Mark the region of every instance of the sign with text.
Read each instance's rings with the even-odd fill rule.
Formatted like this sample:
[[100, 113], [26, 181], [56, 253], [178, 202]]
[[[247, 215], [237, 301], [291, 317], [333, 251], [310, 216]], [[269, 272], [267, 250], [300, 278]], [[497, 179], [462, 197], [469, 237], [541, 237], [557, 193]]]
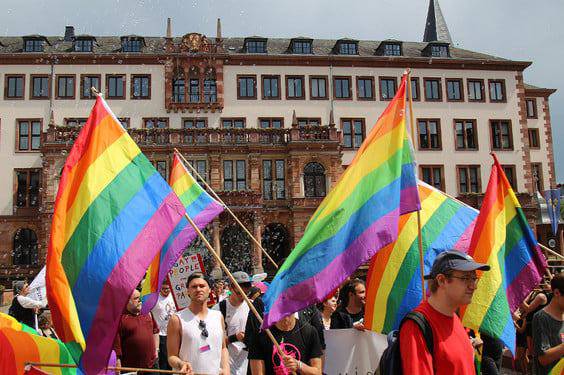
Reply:
[[202, 259], [199, 253], [185, 257], [181, 256], [168, 273], [168, 279], [171, 286], [172, 295], [176, 306], [177, 311], [187, 308], [190, 303], [190, 299], [188, 295], [187, 285], [186, 285], [188, 277], [195, 272], [205, 272]]

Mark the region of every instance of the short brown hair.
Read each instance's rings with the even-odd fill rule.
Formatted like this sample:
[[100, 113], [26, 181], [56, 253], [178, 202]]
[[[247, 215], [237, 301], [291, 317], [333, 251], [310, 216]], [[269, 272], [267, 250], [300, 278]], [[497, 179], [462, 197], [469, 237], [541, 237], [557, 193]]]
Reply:
[[205, 280], [208, 285], [208, 287], [210, 286], [210, 282], [209, 281], [203, 273], [199, 272], [193, 272], [188, 278], [186, 284], [187, 288], [189, 286], [191, 281], [195, 279], [200, 279], [198, 278]]
[[557, 273], [559, 274], [554, 275], [550, 283], [552, 292], [553, 292], [558, 289], [561, 294], [564, 294], [564, 272]]

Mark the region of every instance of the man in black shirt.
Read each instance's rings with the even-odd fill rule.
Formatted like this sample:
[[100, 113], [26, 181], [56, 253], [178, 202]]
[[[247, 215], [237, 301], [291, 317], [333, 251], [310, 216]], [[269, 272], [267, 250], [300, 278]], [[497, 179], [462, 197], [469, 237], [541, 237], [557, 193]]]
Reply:
[[353, 279], [343, 288], [342, 295], [343, 293], [342, 305], [339, 310], [340, 311], [350, 316], [353, 322], [353, 327], [360, 330], [364, 330], [363, 322], [365, 301], [366, 289], [364, 281], [360, 279]]
[[254, 375], [274, 375], [284, 373], [280, 367], [284, 366], [289, 374], [293, 372], [298, 374], [313, 375], [321, 375], [321, 361], [322, 351], [318, 334], [312, 326], [301, 319], [296, 319], [295, 315], [291, 314], [277, 322], [270, 330], [286, 354], [281, 356], [277, 351], [265, 332], [261, 332], [257, 337], [254, 343], [249, 349], [249, 357], [252, 373]]

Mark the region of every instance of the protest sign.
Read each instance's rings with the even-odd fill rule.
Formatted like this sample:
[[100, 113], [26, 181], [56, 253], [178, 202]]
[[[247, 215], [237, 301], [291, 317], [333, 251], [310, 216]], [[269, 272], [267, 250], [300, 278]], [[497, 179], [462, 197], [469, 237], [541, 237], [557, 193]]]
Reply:
[[190, 298], [189, 298], [186, 284], [188, 277], [195, 272], [205, 272], [202, 259], [200, 254], [185, 256], [181, 256], [168, 273], [168, 279], [171, 286], [172, 295], [176, 306], [177, 311], [187, 308], [190, 303]]
[[46, 270], [45, 265], [34, 279], [29, 285], [29, 293], [27, 297], [37, 301], [43, 302], [47, 301], [46, 293], [46, 289], [45, 274]]

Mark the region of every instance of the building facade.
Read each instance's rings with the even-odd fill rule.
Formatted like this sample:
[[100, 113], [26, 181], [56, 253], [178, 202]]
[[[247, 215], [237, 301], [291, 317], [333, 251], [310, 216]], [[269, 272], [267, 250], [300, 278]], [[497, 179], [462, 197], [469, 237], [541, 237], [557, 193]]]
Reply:
[[[549, 98], [554, 91], [525, 84], [523, 75], [530, 62], [513, 61], [453, 47], [437, 3], [431, 2], [424, 42], [337, 40], [320, 40], [302, 37], [279, 39], [258, 37], [222, 38], [219, 20], [217, 35], [212, 38], [194, 32], [173, 38], [169, 19], [165, 37], [118, 36], [112, 37], [77, 36], [70, 26], [62, 37], [0, 37], [0, 179], [4, 187], [0, 191], [0, 282], [34, 274], [44, 262], [52, 213], [62, 165], [94, 102], [91, 86], [103, 94], [113, 111], [161, 174], [166, 178], [175, 148], [180, 151], [279, 262], [299, 240], [313, 211], [336, 181], [393, 96], [406, 68], [410, 68], [414, 118], [414, 145], [419, 176], [427, 182], [478, 207], [490, 174], [491, 152], [496, 152], [533, 225], [537, 221], [535, 193], [555, 185]], [[268, 267], [259, 250], [225, 212], [205, 231], [231, 267], [256, 272]]]

